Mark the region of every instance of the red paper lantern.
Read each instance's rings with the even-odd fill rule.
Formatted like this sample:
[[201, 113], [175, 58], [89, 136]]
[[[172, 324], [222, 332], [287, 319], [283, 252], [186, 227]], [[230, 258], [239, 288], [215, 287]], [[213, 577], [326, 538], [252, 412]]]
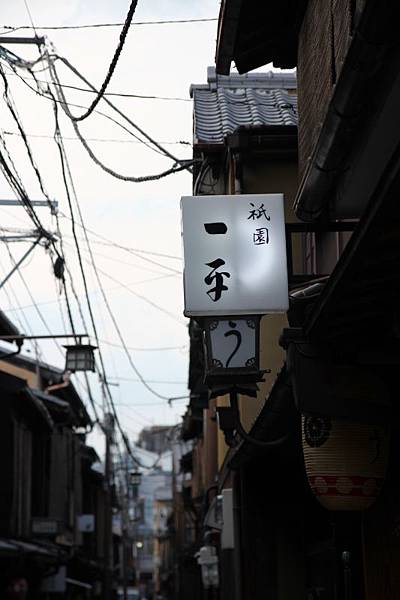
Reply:
[[302, 439], [307, 477], [312, 490], [319, 502], [328, 510], [365, 510], [374, 503], [384, 483], [389, 452], [390, 432], [388, 428], [317, 416], [302, 416]]

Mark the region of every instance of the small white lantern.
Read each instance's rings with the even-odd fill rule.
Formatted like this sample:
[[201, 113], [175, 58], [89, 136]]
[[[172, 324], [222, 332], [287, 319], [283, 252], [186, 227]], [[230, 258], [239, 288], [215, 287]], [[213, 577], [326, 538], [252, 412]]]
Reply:
[[261, 381], [263, 377], [264, 371], [260, 371], [259, 345], [260, 315], [249, 315], [248, 316], [217, 318], [205, 318], [202, 322], [204, 333], [204, 341], [206, 361], [206, 383], [212, 385], [227, 384], [244, 385]]

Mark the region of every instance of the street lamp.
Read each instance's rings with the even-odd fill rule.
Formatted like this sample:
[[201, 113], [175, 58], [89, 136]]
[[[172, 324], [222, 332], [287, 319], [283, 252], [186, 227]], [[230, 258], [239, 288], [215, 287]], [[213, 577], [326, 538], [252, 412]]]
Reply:
[[259, 344], [261, 315], [256, 315], [237, 317], [233, 316], [217, 318], [206, 318], [202, 319], [205, 360], [205, 382], [208, 386], [213, 397], [229, 394], [230, 406], [217, 407], [218, 424], [224, 434], [226, 443], [230, 446], [235, 446], [237, 442], [237, 435], [242, 439], [259, 446], [268, 447], [279, 444], [286, 439], [287, 435], [270, 441], [264, 441], [253, 438], [246, 432], [241, 423], [238, 401], [238, 395], [242, 394], [246, 396], [256, 397], [258, 389], [257, 383], [263, 380], [263, 375], [271, 370], [260, 370], [260, 348]]
[[212, 395], [220, 395], [229, 391], [234, 387], [240, 392], [252, 396], [256, 395], [257, 388], [256, 383], [263, 380], [264, 371], [260, 370], [260, 315], [234, 317], [233, 316], [217, 318], [212, 316], [202, 319], [206, 371], [205, 376], [205, 382], [211, 390]]
[[95, 371], [95, 361], [94, 352], [95, 346], [88, 344], [76, 343], [78, 344], [63, 346], [66, 350], [66, 363], [65, 370], [70, 372], [83, 371]]
[[8, 342], [15, 342], [18, 346], [18, 351], [16, 354], [20, 352], [22, 346], [25, 340], [29, 340], [71, 338], [78, 340], [75, 345], [65, 345], [66, 351], [66, 363], [65, 372], [86, 371], [95, 371], [95, 365], [94, 350], [98, 347], [88, 344], [82, 344], [81, 339], [83, 337], [88, 337], [88, 334], [68, 334], [30, 335], [18, 334], [16, 335], [6, 335], [0, 336], [0, 339]]
[[138, 471], [132, 471], [128, 474], [130, 475], [130, 481], [131, 485], [135, 487], [139, 487], [142, 477], [142, 473]]

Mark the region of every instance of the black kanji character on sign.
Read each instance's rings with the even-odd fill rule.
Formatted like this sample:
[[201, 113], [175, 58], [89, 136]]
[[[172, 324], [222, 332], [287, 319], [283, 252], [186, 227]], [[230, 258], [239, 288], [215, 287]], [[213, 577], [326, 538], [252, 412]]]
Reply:
[[240, 331], [236, 330], [237, 323], [233, 321], [229, 321], [229, 325], [230, 329], [224, 335], [225, 338], [232, 336], [236, 338], [236, 342], [235, 347], [228, 358], [224, 367], [228, 368], [233, 358], [236, 354], [241, 346], [242, 340], [242, 335]]
[[257, 228], [255, 233], [253, 233], [253, 239], [254, 245], [261, 245], [268, 244], [269, 242], [269, 232], [267, 228]]
[[225, 223], [221, 222], [215, 222], [213, 223], [206, 223], [205, 222], [204, 227], [207, 233], [211, 235], [221, 235], [226, 234], [228, 228], [227, 227]]
[[267, 215], [266, 210], [263, 203], [258, 207], [260, 208], [255, 208], [254, 204], [250, 202], [250, 206], [254, 208], [250, 209], [250, 213], [248, 217], [248, 220], [253, 219], [251, 220], [259, 219], [263, 216], [264, 216], [266, 220], [270, 221], [270, 217], [271, 216]]
[[215, 286], [207, 292], [207, 294], [213, 302], [218, 301], [221, 297], [223, 291], [227, 291], [228, 287], [224, 283], [224, 277], [230, 278], [230, 273], [226, 272], [218, 272], [217, 269], [225, 264], [225, 260], [218, 258], [213, 261], [205, 264], [213, 269], [204, 279], [205, 283], [208, 285], [212, 285], [213, 282], [215, 282]]

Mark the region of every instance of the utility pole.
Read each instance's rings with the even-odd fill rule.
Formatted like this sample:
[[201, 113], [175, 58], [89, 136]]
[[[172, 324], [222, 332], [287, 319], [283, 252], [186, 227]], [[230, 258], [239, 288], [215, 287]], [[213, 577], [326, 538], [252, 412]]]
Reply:
[[124, 478], [123, 476], [122, 495], [123, 502], [122, 511], [122, 566], [123, 600], [128, 600], [128, 548], [130, 536], [129, 535], [129, 481], [128, 462], [128, 458], [126, 454], [123, 467]]
[[112, 528], [112, 508], [111, 485], [112, 466], [111, 453], [111, 447], [113, 442], [114, 424], [114, 418], [112, 414], [106, 413], [104, 417], [105, 449], [105, 492], [104, 515], [104, 567], [103, 590], [103, 600], [111, 600], [113, 581], [112, 582], [113, 566]]
[[123, 570], [122, 574], [123, 578], [123, 600], [128, 600], [128, 566], [127, 545], [127, 541], [128, 535], [127, 536], [126, 522], [123, 526], [122, 537], [122, 557], [123, 567], [122, 565]]

